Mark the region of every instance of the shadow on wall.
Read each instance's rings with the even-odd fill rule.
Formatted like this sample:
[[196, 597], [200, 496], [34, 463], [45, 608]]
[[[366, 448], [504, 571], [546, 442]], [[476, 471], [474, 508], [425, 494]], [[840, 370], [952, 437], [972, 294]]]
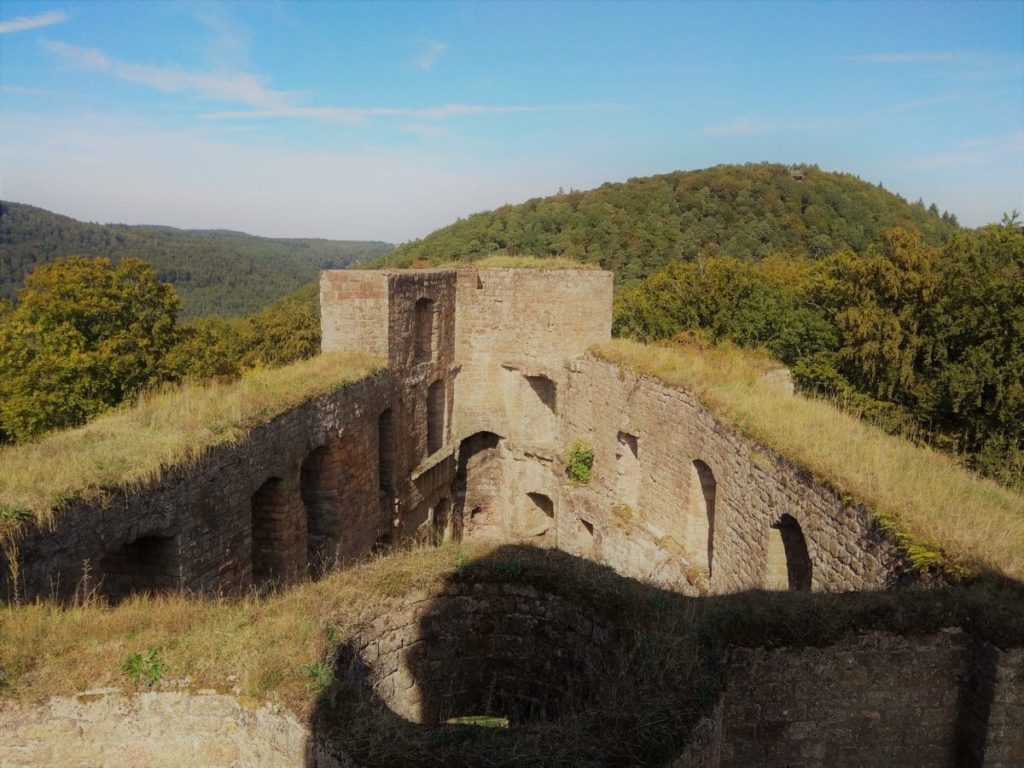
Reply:
[[[624, 578], [605, 567], [560, 551], [510, 545], [457, 568], [433, 597], [394, 601], [336, 653], [335, 680], [319, 699], [310, 724], [317, 745], [344, 765], [377, 766], [705, 766], [783, 766], [794, 754], [816, 754], [806, 765], [913, 766], [982, 764], [993, 705], [995, 648], [1024, 646], [1024, 601], [995, 623], [982, 619], [992, 603], [964, 590], [937, 592], [818, 594], [756, 591], [721, 597], [689, 598]], [[975, 627], [975, 634], [940, 632], [946, 626]], [[813, 674], [803, 667], [802, 653], [814, 659]], [[894, 634], [863, 636], [855, 633], [872, 630]], [[743, 693], [730, 697], [727, 681]]]

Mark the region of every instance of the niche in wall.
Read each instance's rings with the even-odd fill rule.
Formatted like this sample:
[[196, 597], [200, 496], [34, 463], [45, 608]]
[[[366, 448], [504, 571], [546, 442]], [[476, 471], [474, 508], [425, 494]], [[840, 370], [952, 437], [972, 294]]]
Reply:
[[391, 409], [386, 409], [379, 415], [377, 432], [378, 444], [378, 480], [380, 495], [385, 496], [394, 495], [394, 430], [392, 413]]
[[798, 521], [790, 515], [784, 514], [769, 532], [765, 573], [765, 585], [766, 589], [797, 591], [809, 591], [812, 586], [812, 565], [803, 531]]
[[[540, 492], [529, 492], [522, 499], [511, 533], [514, 538], [528, 539], [545, 537], [545, 539], [553, 537], [555, 524], [555, 516], [554, 503], [548, 495]], [[547, 543], [553, 545], [553, 541]]]
[[429, 362], [435, 358], [436, 341], [435, 302], [428, 298], [421, 298], [415, 303], [414, 334], [414, 348], [413, 363]]
[[712, 576], [714, 545], [714, 525], [717, 484], [711, 468], [700, 459], [692, 461], [691, 468], [686, 515], [686, 539], [685, 546], [695, 565], [704, 569], [708, 576]]
[[176, 540], [171, 536], [147, 535], [126, 543], [104, 555], [98, 563], [99, 590], [113, 603], [117, 603], [135, 593], [153, 593], [175, 589], [179, 586], [180, 556]]
[[446, 397], [445, 384], [443, 380], [439, 380], [430, 385], [427, 396], [427, 455], [432, 454], [441, 448], [444, 443], [445, 420], [446, 414]]
[[619, 503], [627, 506], [634, 511], [638, 510], [641, 469], [638, 457], [638, 440], [636, 436], [620, 431], [617, 437], [616, 470], [617, 474], [617, 494]]
[[305, 531], [300, 529], [283, 478], [271, 477], [260, 486], [251, 498], [252, 527], [252, 579], [256, 587], [271, 581], [284, 579], [300, 568], [304, 568], [306, 562], [298, 562], [297, 553], [300, 549], [305, 556]]
[[318, 447], [309, 453], [302, 465], [300, 472], [300, 493], [306, 515], [306, 560], [319, 571], [330, 567], [336, 554], [341, 526], [339, 503], [339, 493], [340, 445], [331, 444]]

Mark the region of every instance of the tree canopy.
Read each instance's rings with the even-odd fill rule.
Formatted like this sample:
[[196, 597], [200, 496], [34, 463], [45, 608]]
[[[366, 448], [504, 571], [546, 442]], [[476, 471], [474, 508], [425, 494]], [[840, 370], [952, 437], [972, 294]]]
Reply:
[[649, 276], [672, 261], [692, 260], [700, 256], [727, 256], [751, 262], [776, 253], [818, 259], [844, 247], [861, 254], [889, 228], [901, 227], [921, 232], [929, 245], [942, 245], [959, 229], [954, 216], [926, 208], [851, 175], [823, 171], [814, 166], [799, 166], [800, 173], [785, 165], [761, 163], [742, 165], [722, 165], [703, 170], [678, 172], [602, 185], [596, 189], [541, 198], [470, 216], [414, 242], [399, 246], [388, 258], [389, 264], [406, 266], [420, 259], [435, 264], [451, 261], [472, 261], [501, 251], [513, 255], [562, 256], [595, 263], [613, 271], [622, 285]]
[[163, 378], [162, 360], [176, 340], [176, 321], [181, 302], [171, 286], [158, 281], [154, 269], [139, 259], [126, 259], [115, 267], [105, 258], [73, 257], [41, 267], [29, 276], [16, 306], [0, 316], [0, 420], [4, 433], [23, 441], [52, 428], [78, 424]]

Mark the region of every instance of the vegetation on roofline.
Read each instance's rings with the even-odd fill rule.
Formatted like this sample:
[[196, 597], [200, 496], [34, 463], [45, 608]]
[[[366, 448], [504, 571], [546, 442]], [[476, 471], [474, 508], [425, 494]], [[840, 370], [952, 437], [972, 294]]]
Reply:
[[235, 382], [188, 382], [182, 385], [169, 385], [140, 395], [137, 401], [107, 413], [78, 428], [55, 432], [27, 444], [0, 446], [0, 525], [17, 523], [29, 517], [44, 523], [58, 506], [80, 498], [89, 499], [121, 487], [139, 487], [156, 480], [169, 467], [198, 459], [211, 447], [239, 440], [253, 427], [322, 395], [331, 393], [383, 369], [383, 362], [361, 354], [327, 354], [275, 369], [254, 368]]
[[[914, 636], [956, 625], [1005, 648], [1024, 643], [1024, 602], [1018, 593], [969, 589], [833, 594], [752, 591], [733, 595], [692, 599], [619, 576], [606, 567], [559, 552], [530, 547], [479, 544], [399, 551], [279, 592], [238, 598], [135, 595], [114, 608], [90, 594], [78, 605], [62, 607], [51, 603], [0, 606], [1, 699], [37, 703], [104, 685], [137, 691], [211, 689], [239, 696], [246, 703], [275, 702], [306, 723], [319, 711], [337, 724], [339, 740], [365, 764], [405, 766], [665, 765], [680, 735], [712, 707], [721, 687], [722, 655], [728, 646], [798, 646], [834, 644], [855, 631], [879, 630]], [[451, 583], [521, 584], [557, 596], [611, 624], [621, 636], [625, 652], [616, 658], [621, 667], [606, 683], [611, 694], [591, 710], [562, 712], [551, 721], [505, 729], [414, 726], [369, 701], [343, 677], [334, 678], [340, 651], [373, 616], [400, 606], [407, 595], [441, 595]]]
[[626, 340], [615, 340], [598, 345], [591, 350], [598, 358], [692, 391], [722, 420], [806, 470], [841, 493], [864, 504], [918, 565], [926, 566], [936, 561], [948, 572], [975, 576], [991, 574], [1024, 582], [1024, 496], [963, 469], [954, 458], [892, 436], [822, 400], [790, 396], [786, 390], [761, 377], [779, 364], [766, 355], [726, 347], [716, 348], [682, 344], [648, 345]]
[[182, 230], [169, 227], [85, 223], [29, 205], [0, 201], [0, 299], [13, 300], [27, 275], [41, 266], [69, 256], [108, 257], [116, 264], [129, 257], [143, 259], [156, 270], [159, 281], [172, 283], [183, 302], [182, 318], [191, 319], [211, 315], [227, 317], [250, 314], [316, 280], [320, 269], [345, 268], [390, 251], [393, 246], [383, 242], [312, 239], [263, 238], [224, 230]]

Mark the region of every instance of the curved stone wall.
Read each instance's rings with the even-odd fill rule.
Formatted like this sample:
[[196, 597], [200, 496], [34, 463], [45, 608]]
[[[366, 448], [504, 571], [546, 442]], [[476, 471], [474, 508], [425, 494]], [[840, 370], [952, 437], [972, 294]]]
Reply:
[[479, 584], [451, 586], [445, 594], [409, 601], [374, 618], [352, 644], [351, 669], [343, 674], [355, 675], [396, 714], [414, 723], [439, 724], [454, 718], [481, 716], [507, 718], [511, 725], [555, 718], [568, 709], [585, 710], [606, 673], [615, 667], [616, 638], [607, 625], [560, 598], [519, 585]]

